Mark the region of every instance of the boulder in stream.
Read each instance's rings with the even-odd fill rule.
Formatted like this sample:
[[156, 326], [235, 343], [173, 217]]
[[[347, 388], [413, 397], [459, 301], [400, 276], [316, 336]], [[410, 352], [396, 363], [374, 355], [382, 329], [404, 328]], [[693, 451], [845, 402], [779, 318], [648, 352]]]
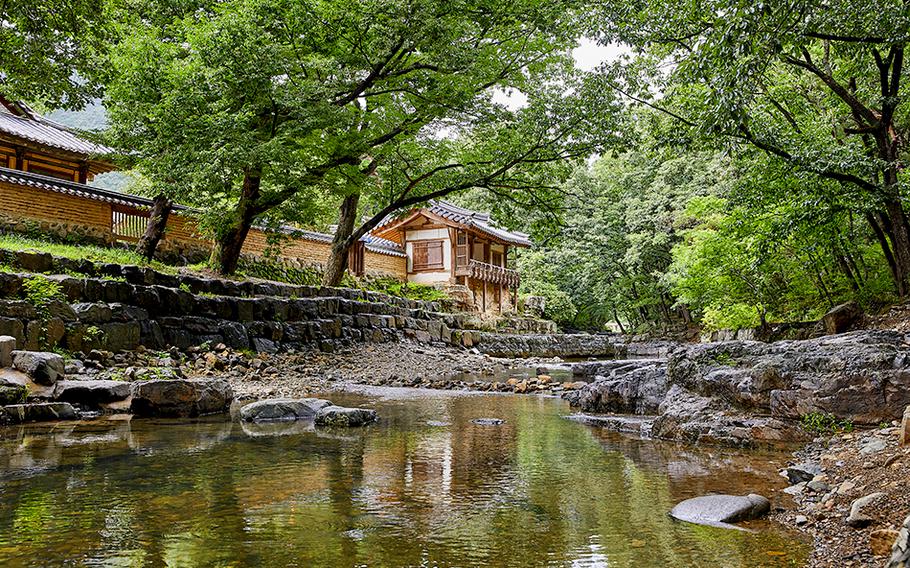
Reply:
[[377, 411], [370, 409], [342, 407], [331, 405], [322, 408], [317, 411], [315, 417], [315, 424], [322, 426], [332, 426], [353, 427], [362, 426], [378, 420]]
[[153, 417], [191, 417], [227, 411], [233, 399], [233, 391], [227, 381], [218, 379], [176, 379], [172, 380], [152, 380], [133, 384], [131, 411], [138, 416]]
[[293, 421], [313, 418], [319, 410], [332, 405], [331, 401], [315, 398], [305, 398], [303, 399], [274, 399], [258, 401], [247, 405], [241, 408], [240, 413], [241, 419], [245, 422], [262, 422]]
[[732, 528], [728, 524], [760, 518], [770, 512], [770, 502], [765, 498], [756, 494], [750, 494], [745, 496], [723, 495], [709, 495], [689, 499], [678, 504], [670, 511], [670, 516], [678, 520], [699, 524]]
[[8, 420], [13, 423], [32, 422], [45, 422], [65, 420], [76, 420], [78, 417], [73, 407], [69, 403], [56, 402], [51, 403], [42, 403], [10, 405], [3, 407]]

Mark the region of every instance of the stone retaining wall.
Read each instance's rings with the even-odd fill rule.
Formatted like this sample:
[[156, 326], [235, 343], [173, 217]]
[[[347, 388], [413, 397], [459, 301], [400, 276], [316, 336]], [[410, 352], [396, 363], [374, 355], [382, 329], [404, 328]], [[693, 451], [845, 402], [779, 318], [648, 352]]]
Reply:
[[410, 301], [357, 290], [335, 289], [322, 290], [314, 287], [290, 287], [268, 284], [232, 283], [217, 280], [193, 279], [196, 289], [227, 291], [237, 287], [251, 292], [248, 297], [207, 292], [197, 293], [158, 284], [136, 284], [115, 280], [53, 276], [47, 277], [59, 284], [67, 301], [53, 301], [42, 309], [20, 298], [23, 282], [33, 275], [0, 273], [0, 334], [15, 336], [20, 347], [35, 349], [59, 346], [74, 351], [102, 348], [114, 351], [135, 349], [139, 345], [156, 349], [171, 345], [184, 348], [205, 343], [223, 343], [233, 348], [272, 351], [316, 343], [326, 350], [333, 349], [333, 341], [382, 341], [394, 339], [400, 334], [424, 342], [462, 343], [471, 341], [471, 331], [463, 331], [465, 316], [435, 312], [432, 303]]
[[594, 357], [608, 358], [626, 354], [626, 344], [622, 336], [614, 334], [534, 334], [518, 335], [483, 332], [475, 340], [475, 346], [482, 352], [491, 356], [513, 358], [534, 356], [571, 358]]

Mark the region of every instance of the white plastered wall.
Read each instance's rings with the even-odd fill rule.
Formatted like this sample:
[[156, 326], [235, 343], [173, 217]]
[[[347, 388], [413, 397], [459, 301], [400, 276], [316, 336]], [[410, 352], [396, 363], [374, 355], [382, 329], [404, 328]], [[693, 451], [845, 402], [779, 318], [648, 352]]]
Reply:
[[[421, 230], [409, 230], [405, 232], [405, 246], [407, 255], [408, 281], [425, 284], [429, 284], [449, 281], [451, 277], [452, 257], [451, 242], [448, 229], [423, 229]], [[413, 241], [420, 240], [443, 240], [443, 269], [437, 271], [412, 273], [413, 249]]]

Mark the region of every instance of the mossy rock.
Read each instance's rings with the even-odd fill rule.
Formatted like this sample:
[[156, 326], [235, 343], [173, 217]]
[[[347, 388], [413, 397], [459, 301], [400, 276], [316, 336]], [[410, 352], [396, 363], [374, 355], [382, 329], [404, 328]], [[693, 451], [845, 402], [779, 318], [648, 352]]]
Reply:
[[19, 404], [25, 400], [28, 391], [25, 386], [20, 386], [0, 386], [0, 406]]

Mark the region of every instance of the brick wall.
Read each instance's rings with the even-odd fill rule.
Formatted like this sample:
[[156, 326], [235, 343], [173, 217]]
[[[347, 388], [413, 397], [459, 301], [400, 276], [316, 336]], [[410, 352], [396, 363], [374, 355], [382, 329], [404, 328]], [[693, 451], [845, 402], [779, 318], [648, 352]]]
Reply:
[[[36, 222], [40, 230], [62, 236], [74, 234], [109, 243], [114, 240], [111, 230], [111, 205], [99, 200], [0, 182], [0, 224], [16, 230], [23, 230], [23, 223]], [[162, 252], [198, 258], [206, 256], [211, 248], [211, 242], [201, 237], [196, 220], [185, 214], [174, 214], [169, 217], [165, 236], [160, 245]], [[330, 255], [330, 244], [306, 239], [287, 237], [280, 241], [281, 257], [292, 264], [299, 266], [325, 265]], [[406, 261], [404, 257], [381, 254], [367, 251], [365, 255], [365, 269], [368, 274], [384, 274], [404, 279], [406, 275]], [[253, 256], [261, 256], [268, 246], [267, 233], [254, 227], [249, 233], [243, 247], [243, 253]]]
[[93, 232], [98, 231], [111, 234], [111, 205], [107, 203], [24, 186], [0, 183], [0, 211], [13, 218], [26, 218], [38, 221], [45, 221], [59, 224], [63, 227], [71, 225], [83, 227]]

